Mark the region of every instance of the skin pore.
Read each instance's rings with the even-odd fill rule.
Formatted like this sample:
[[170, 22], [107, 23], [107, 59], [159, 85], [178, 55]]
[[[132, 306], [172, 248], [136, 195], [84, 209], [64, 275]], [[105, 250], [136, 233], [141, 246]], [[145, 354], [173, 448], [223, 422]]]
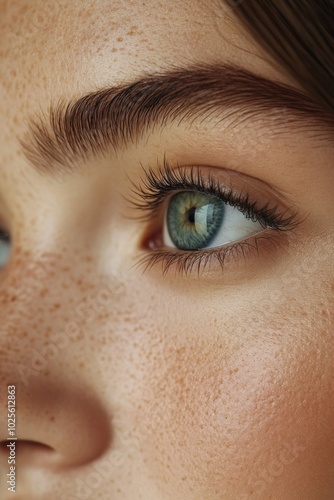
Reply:
[[[7, 385], [17, 385], [17, 499], [186, 500], [279, 499], [329, 500], [334, 497], [333, 264], [333, 120], [317, 110], [316, 117], [290, 109], [295, 98], [311, 105], [301, 89], [246, 33], [229, 7], [218, 1], [99, 0], [93, 2], [36, 0], [11, 2], [0, 0], [0, 170], [0, 228], [11, 235], [11, 257], [0, 271], [0, 356], [1, 398], [7, 399]], [[166, 268], [166, 255], [154, 262], [146, 259], [165, 250], [161, 236], [167, 199], [148, 219], [139, 207], [149, 168], [158, 175], [166, 161], [172, 171], [200, 173], [203, 179], [248, 196], [260, 206], [268, 206], [294, 221], [282, 231], [268, 229], [248, 246], [231, 247], [220, 260], [211, 252], [206, 265], [182, 267], [179, 259]], [[113, 113], [113, 127], [104, 113], [97, 128], [96, 111], [80, 107], [65, 135], [63, 127], [51, 131], [49, 115], [64, 119], [65, 110], [86, 95], [108, 90], [104, 104], [134, 83], [137, 91], [119, 108], [129, 110], [140, 89], [160, 89], [157, 79], [185, 71], [183, 85], [193, 82], [205, 68], [205, 90], [182, 92], [183, 86], [175, 83], [177, 106], [200, 99], [202, 104], [190, 110], [175, 110], [144, 127], [140, 120], [150, 109], [141, 108], [137, 135], [127, 134], [127, 140], [115, 140], [115, 126], [123, 133], [130, 129], [126, 114]], [[267, 79], [284, 87], [286, 97], [269, 105], [259, 84]], [[1, 469], [7, 471], [7, 410], [1, 405]], [[237, 68], [233, 76], [239, 82], [239, 107], [229, 104], [227, 70]], [[213, 83], [217, 81], [215, 108], [206, 109]], [[3, 474], [0, 480], [1, 499], [10, 496]], [[86, 149], [79, 153], [74, 135], [80, 135]], [[243, 70], [254, 76], [252, 83], [241, 78]], [[161, 93], [151, 101], [166, 105]], [[101, 140], [98, 147], [89, 138]]]

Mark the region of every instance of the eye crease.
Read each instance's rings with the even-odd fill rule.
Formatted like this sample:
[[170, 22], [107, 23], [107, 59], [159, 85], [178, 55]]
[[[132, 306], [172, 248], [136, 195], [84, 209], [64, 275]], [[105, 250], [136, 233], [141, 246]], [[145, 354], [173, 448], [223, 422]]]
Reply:
[[[206, 168], [194, 167], [172, 168], [165, 158], [163, 166], [158, 165], [158, 169], [144, 169], [144, 177], [140, 186], [133, 186], [134, 199], [130, 200], [134, 208], [141, 211], [140, 219], [151, 222], [155, 228], [154, 234], [145, 244], [148, 254], [139, 262], [148, 268], [161, 262], [163, 266], [163, 273], [167, 272], [172, 265], [176, 265], [178, 272], [188, 274], [194, 267], [199, 271], [203, 271], [215, 258], [223, 269], [227, 257], [233, 256], [235, 260], [247, 256], [247, 250], [254, 249], [259, 252], [260, 240], [278, 237], [281, 232], [293, 231], [301, 221], [292, 209], [283, 209], [268, 200], [261, 204], [251, 192], [217, 180], [213, 174], [203, 174]], [[156, 228], [157, 221], [160, 221], [158, 232]]]

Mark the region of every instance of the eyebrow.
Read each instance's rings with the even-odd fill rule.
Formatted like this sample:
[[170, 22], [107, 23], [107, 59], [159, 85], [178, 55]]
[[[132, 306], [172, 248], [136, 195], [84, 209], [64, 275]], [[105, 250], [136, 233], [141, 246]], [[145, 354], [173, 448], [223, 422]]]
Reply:
[[81, 161], [91, 156], [100, 155], [126, 147], [130, 143], [135, 143], [147, 133], [157, 127], [163, 128], [169, 123], [175, 122], [179, 125], [184, 121], [192, 123], [195, 119], [204, 120], [216, 115], [220, 121], [234, 117], [233, 126], [246, 120], [253, 124], [256, 119], [261, 119], [261, 127], [271, 127], [275, 134], [284, 131], [294, 131], [301, 128], [321, 138], [329, 136], [328, 128], [334, 129], [334, 117], [319, 106], [306, 94], [288, 85], [276, 82], [260, 76], [238, 66], [227, 64], [217, 64], [174, 69], [160, 73], [150, 74], [132, 83], [91, 92], [77, 100], [61, 100], [54, 104], [41, 116], [28, 119], [28, 132], [20, 141], [25, 155], [32, 166], [39, 172], [46, 174], [68, 173], [77, 168]]

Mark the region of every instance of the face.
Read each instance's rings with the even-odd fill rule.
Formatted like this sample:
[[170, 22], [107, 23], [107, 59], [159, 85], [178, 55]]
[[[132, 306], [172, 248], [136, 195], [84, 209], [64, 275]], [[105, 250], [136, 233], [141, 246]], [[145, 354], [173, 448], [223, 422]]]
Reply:
[[[333, 143], [328, 124], [306, 112], [303, 91], [246, 33], [231, 7], [219, 1], [185, 0], [54, 2], [42, 0], [12, 2], [1, 0], [0, 151], [0, 242], [1, 400], [2, 468], [14, 483], [18, 499], [35, 499], [193, 500], [307, 498], [315, 500], [334, 497], [333, 242]], [[11, 402], [16, 397], [13, 451], [7, 445], [7, 397]], [[10, 499], [12, 485], [2, 478], [1, 497]]]

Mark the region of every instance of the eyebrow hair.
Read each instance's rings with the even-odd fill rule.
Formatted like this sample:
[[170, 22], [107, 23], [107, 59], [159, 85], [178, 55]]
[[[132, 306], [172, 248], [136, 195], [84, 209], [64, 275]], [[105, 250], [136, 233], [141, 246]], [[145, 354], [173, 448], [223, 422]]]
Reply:
[[213, 64], [182, 68], [177, 68], [170, 71], [148, 75], [133, 83], [99, 90], [88, 94], [74, 101], [61, 99], [56, 105], [52, 104], [45, 115], [28, 120], [28, 133], [20, 142], [28, 161], [38, 172], [51, 174], [68, 173], [77, 167], [81, 160], [85, 160], [92, 155], [106, 154], [110, 149], [115, 151], [131, 143], [135, 143], [146, 133], [158, 126], [162, 128], [167, 124], [175, 121], [179, 124], [183, 121], [191, 122], [197, 119], [204, 120], [215, 115], [220, 121], [232, 117], [236, 120], [233, 125], [249, 119], [251, 123], [261, 117], [261, 126], [265, 127], [269, 125], [278, 134], [283, 131], [296, 131], [296, 126], [313, 133], [319, 132], [319, 136], [329, 136], [328, 127], [334, 129], [334, 117], [319, 106], [307, 95], [288, 85], [272, 81], [237, 66], [228, 64]]

